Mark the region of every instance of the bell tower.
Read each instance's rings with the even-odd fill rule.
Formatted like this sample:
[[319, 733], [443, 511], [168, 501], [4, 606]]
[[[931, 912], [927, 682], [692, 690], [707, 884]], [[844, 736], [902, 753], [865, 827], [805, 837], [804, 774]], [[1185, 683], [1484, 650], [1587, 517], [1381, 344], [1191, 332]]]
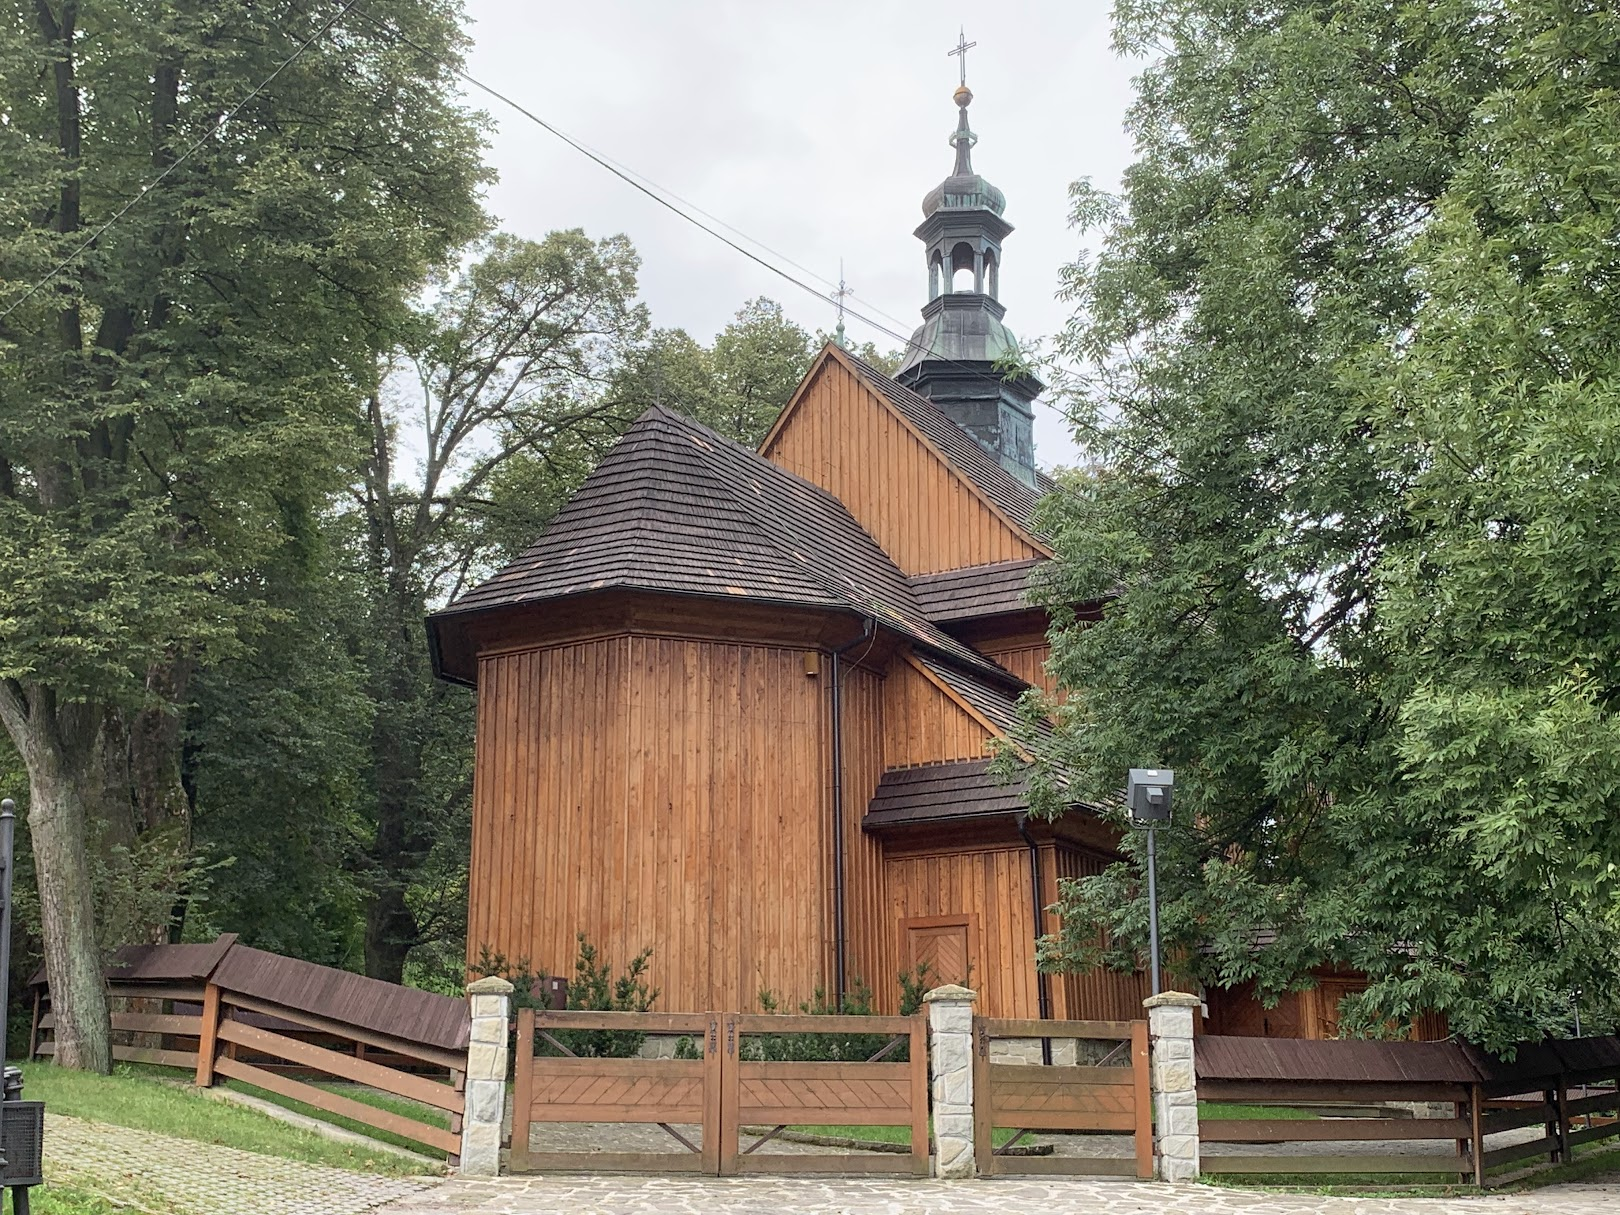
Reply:
[[994, 364], [1017, 349], [1016, 339], [1001, 321], [1006, 311], [998, 299], [1003, 240], [1014, 230], [1004, 218], [1005, 196], [972, 168], [971, 151], [978, 138], [969, 127], [968, 109], [974, 97], [966, 84], [966, 52], [972, 45], [962, 38], [951, 54], [961, 58], [961, 83], [954, 96], [960, 115], [950, 142], [956, 151], [953, 172], [923, 199], [924, 220], [913, 234], [924, 243], [929, 297], [922, 310], [923, 324], [915, 331], [896, 379], [929, 399], [996, 457], [1003, 467], [1030, 486], [1035, 484], [1032, 402], [1044, 385], [1029, 375], [1006, 377]]

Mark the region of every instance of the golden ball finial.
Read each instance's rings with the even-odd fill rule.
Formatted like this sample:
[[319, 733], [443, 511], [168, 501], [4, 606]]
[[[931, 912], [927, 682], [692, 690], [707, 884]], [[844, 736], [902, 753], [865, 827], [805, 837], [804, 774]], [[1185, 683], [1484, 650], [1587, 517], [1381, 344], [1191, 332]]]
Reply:
[[958, 106], [965, 109], [973, 99], [973, 95], [970, 89], [964, 83], [953, 93], [953, 98]]

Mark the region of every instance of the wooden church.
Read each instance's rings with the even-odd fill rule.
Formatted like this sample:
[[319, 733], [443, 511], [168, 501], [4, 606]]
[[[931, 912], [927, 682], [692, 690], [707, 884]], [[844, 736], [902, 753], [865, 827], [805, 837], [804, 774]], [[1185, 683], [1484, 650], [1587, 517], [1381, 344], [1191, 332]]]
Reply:
[[1042, 385], [994, 370], [1012, 343], [997, 297], [1005, 198], [972, 168], [966, 85], [956, 93], [955, 170], [923, 201], [928, 300], [904, 365], [891, 379], [831, 343], [818, 356], [757, 452], [657, 405], [644, 413], [529, 550], [428, 622], [438, 674], [477, 687], [477, 741], [468, 935], [469, 961], [488, 948], [555, 974], [570, 972], [580, 931], [616, 964], [649, 947], [660, 1011], [756, 1010], [763, 990], [790, 1008], [820, 989], [832, 998], [864, 982], [882, 1012], [896, 1010], [899, 974], [927, 962], [931, 982], [969, 981], [989, 1016], [1113, 1018], [1140, 1016], [1141, 975], [1038, 976], [1034, 956], [1061, 878], [1098, 871], [1114, 857], [1112, 830], [1080, 806], [1056, 822], [1027, 820], [1020, 790], [998, 784], [986, 769], [994, 740], [1014, 731], [1018, 696], [1046, 683], [1047, 617], [1024, 597], [1029, 572], [1052, 555], [1031, 519], [1047, 481], [1034, 466], [1032, 404]]

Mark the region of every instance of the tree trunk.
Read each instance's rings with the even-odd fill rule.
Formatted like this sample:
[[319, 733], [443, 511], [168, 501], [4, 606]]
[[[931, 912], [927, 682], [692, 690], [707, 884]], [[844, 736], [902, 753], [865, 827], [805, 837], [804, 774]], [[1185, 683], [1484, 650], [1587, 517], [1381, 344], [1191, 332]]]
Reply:
[[403, 967], [417, 933], [416, 923], [406, 904], [402, 886], [390, 882], [374, 891], [366, 907], [365, 954], [365, 972], [368, 976], [397, 984], [403, 982]]
[[47, 756], [25, 756], [30, 778], [30, 805], [28, 819], [38, 884], [46, 974], [56, 1026], [54, 1061], [61, 1066], [108, 1074], [112, 1065], [109, 1010], [103, 968], [95, 930], [91, 876], [86, 843], [87, 827], [84, 793], [62, 764]]

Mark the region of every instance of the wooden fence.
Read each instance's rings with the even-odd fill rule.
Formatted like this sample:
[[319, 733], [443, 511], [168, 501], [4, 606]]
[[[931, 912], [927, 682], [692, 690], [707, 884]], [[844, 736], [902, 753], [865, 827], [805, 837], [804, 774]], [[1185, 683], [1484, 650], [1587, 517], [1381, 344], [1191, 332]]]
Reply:
[[[189, 1071], [204, 1088], [224, 1077], [303, 1104], [318, 1114], [334, 1115], [454, 1156], [459, 1152], [469, 1025], [465, 1002], [241, 946], [228, 937], [206, 946], [141, 946], [118, 951], [108, 974], [109, 992], [122, 1007], [112, 1014], [115, 1059]], [[32, 1055], [48, 1056], [54, 1052], [54, 1020], [43, 984], [36, 986]], [[357, 1099], [363, 1089], [407, 1099], [406, 1113]]]
[[[512, 1170], [680, 1171], [726, 1175], [761, 1172], [927, 1173], [929, 1160], [927, 1034], [926, 1017], [820, 1016], [547, 1012], [519, 1010], [510, 1160]], [[793, 1124], [908, 1127], [910, 1154], [770, 1155], [759, 1150]], [[537, 1125], [624, 1123], [659, 1126], [678, 1147], [668, 1151], [530, 1151], [531, 1134]], [[690, 1044], [685, 1058], [581, 1057], [575, 1049], [580, 1034], [680, 1036]], [[855, 1059], [795, 1059], [788, 1039], [827, 1035], [858, 1042], [870, 1035], [883, 1044]], [[907, 1061], [891, 1060], [903, 1044]]]
[[[1575, 1146], [1619, 1134], [1620, 1037], [1522, 1044], [1509, 1063], [1457, 1042], [1303, 1041], [1207, 1036], [1198, 1038], [1195, 1051], [1199, 1100], [1275, 1108], [1279, 1116], [1271, 1119], [1200, 1119], [1200, 1143], [1284, 1147], [1284, 1151], [1233, 1154], [1201, 1152], [1204, 1173], [1281, 1174], [1387, 1174], [1463, 1177], [1483, 1187], [1496, 1166], [1539, 1156], [1568, 1161]], [[1449, 1105], [1447, 1117], [1396, 1116], [1400, 1102]], [[1541, 1127], [1542, 1134], [1530, 1140], [1490, 1146], [1488, 1137], [1527, 1127]], [[1433, 1143], [1429, 1151], [1356, 1150], [1348, 1145], [1382, 1143]], [[1320, 1151], [1298, 1151], [1296, 1145], [1320, 1146]]]
[[[1147, 1022], [1139, 1021], [1017, 1020], [974, 1018], [975, 1157], [980, 1174], [1033, 1173], [1070, 1173], [1152, 1177], [1154, 1171]], [[1127, 1156], [1064, 1155], [1049, 1157], [1018, 1157], [1007, 1152], [1026, 1134], [1041, 1130], [1122, 1134], [1134, 1139]], [[1011, 1038], [1043, 1042], [1043, 1062], [1019, 1064], [994, 1061], [994, 1042]], [[1053, 1044], [1074, 1043], [1073, 1062], [1051, 1062]], [[999, 1128], [1018, 1132], [1009, 1143], [994, 1147], [994, 1132]]]

